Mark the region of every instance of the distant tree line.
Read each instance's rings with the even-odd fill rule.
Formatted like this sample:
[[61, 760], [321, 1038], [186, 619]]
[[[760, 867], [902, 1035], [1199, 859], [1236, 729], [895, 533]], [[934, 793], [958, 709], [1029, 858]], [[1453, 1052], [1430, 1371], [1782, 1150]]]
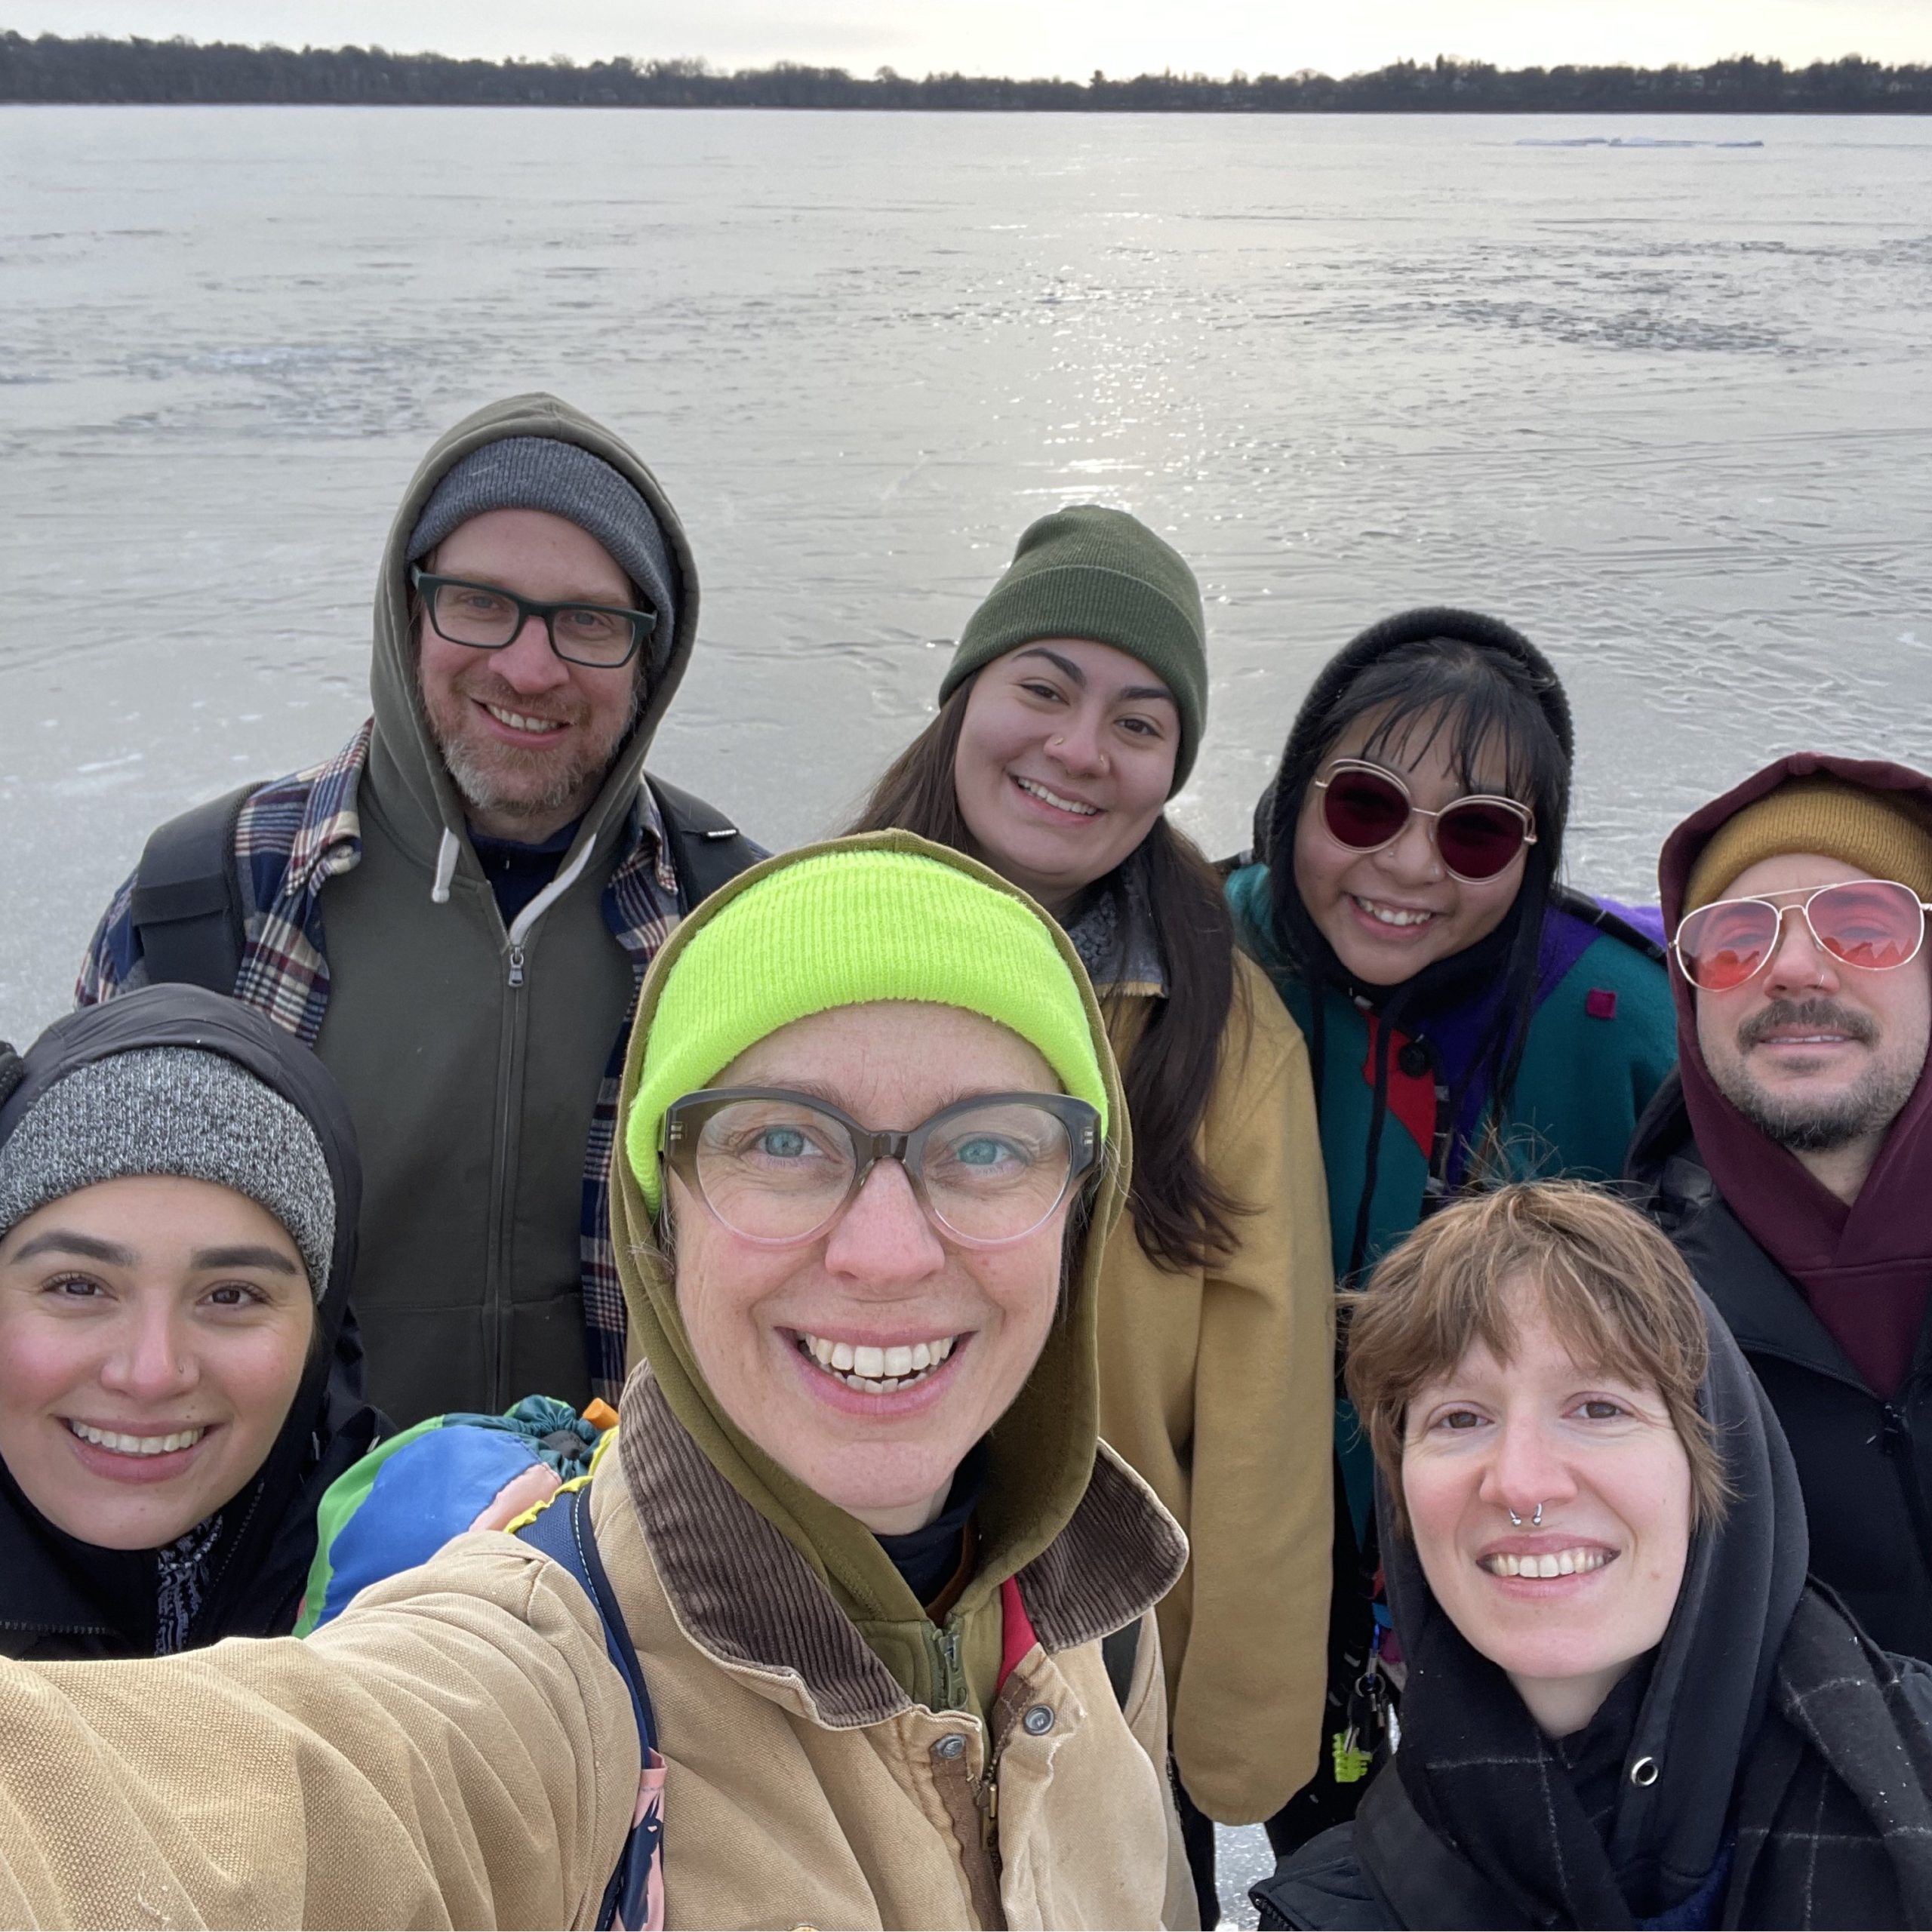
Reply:
[[872, 77], [790, 63], [725, 73], [697, 60], [496, 62], [355, 47], [300, 49], [134, 38], [27, 37], [0, 32], [0, 102], [66, 103], [460, 105], [1186, 112], [1303, 112], [1932, 113], [1932, 66], [1887, 66], [1856, 57], [1798, 68], [1746, 56], [1701, 67], [1564, 66], [1512, 69], [1443, 57], [1337, 78], [1312, 72], [1220, 78], [1171, 72], [1114, 80], [1097, 71], [1087, 82], [937, 74], [915, 80], [881, 67]]

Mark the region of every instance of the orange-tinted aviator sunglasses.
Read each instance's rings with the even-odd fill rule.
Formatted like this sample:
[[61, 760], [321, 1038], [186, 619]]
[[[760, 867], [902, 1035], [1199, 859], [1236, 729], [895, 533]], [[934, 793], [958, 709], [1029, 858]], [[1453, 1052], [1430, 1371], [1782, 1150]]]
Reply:
[[1787, 914], [1801, 915], [1818, 949], [1842, 964], [1867, 971], [1892, 970], [1911, 962], [1924, 946], [1928, 906], [1910, 888], [1894, 881], [1856, 880], [1812, 888], [1795, 903], [1780, 905], [1776, 901], [1795, 897], [1795, 892], [1717, 901], [1689, 913], [1679, 924], [1672, 949], [1687, 981], [1703, 991], [1723, 992], [1740, 987], [1769, 965], [1778, 948]]

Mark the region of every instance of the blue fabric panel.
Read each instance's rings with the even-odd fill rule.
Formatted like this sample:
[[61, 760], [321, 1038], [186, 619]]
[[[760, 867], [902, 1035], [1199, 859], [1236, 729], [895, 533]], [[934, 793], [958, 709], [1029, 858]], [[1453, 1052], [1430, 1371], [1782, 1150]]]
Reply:
[[433, 1430], [401, 1448], [380, 1469], [368, 1497], [337, 1534], [330, 1552], [333, 1571], [320, 1623], [332, 1621], [361, 1588], [427, 1561], [454, 1537], [465, 1533], [509, 1484], [541, 1460], [530, 1438], [509, 1430], [446, 1427]]

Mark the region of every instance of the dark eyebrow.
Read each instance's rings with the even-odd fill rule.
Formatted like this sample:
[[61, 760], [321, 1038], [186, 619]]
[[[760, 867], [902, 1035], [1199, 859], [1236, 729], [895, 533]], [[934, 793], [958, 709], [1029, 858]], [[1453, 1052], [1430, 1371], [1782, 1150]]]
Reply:
[[17, 1252], [15, 1259], [21, 1262], [48, 1253], [66, 1253], [112, 1266], [130, 1267], [137, 1265], [138, 1258], [133, 1249], [75, 1231], [55, 1229], [37, 1236], [24, 1244]]
[[[1020, 657], [1037, 656], [1047, 659], [1077, 686], [1084, 690], [1090, 680], [1076, 662], [1043, 646], [1035, 645], [1015, 654]], [[1171, 691], [1164, 685], [1127, 687], [1116, 694], [1115, 702], [1136, 702], [1158, 700], [1176, 703]]]
[[1037, 656], [1047, 659], [1078, 687], [1084, 689], [1088, 681], [1086, 675], [1076, 663], [1064, 656], [1041, 646], [1035, 645], [1017, 654], [1021, 657]]
[[226, 1268], [260, 1268], [295, 1277], [300, 1272], [296, 1264], [278, 1251], [268, 1246], [243, 1244], [196, 1250], [191, 1257], [191, 1266], [198, 1271]]

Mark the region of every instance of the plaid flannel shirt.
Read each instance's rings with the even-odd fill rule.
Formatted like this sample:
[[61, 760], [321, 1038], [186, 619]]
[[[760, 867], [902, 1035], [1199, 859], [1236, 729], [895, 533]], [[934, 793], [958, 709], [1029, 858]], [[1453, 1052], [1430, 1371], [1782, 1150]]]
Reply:
[[[247, 899], [245, 951], [233, 995], [312, 1047], [328, 1008], [331, 975], [323, 946], [320, 897], [325, 885], [359, 863], [362, 850], [356, 796], [368, 755], [372, 725], [368, 723], [329, 761], [264, 785], [245, 802], [236, 825], [235, 852]], [[627, 1319], [609, 1232], [608, 1170], [615, 1138], [620, 1072], [636, 996], [648, 964], [678, 921], [678, 880], [654, 798], [642, 784], [628, 826], [628, 846], [602, 894], [604, 921], [632, 964], [633, 996], [601, 1080], [586, 1137], [580, 1233], [586, 1353], [593, 1392], [614, 1405], [623, 1383]], [[92, 940], [76, 986], [77, 1004], [96, 1004], [146, 983], [131, 910], [132, 875], [112, 900]]]

